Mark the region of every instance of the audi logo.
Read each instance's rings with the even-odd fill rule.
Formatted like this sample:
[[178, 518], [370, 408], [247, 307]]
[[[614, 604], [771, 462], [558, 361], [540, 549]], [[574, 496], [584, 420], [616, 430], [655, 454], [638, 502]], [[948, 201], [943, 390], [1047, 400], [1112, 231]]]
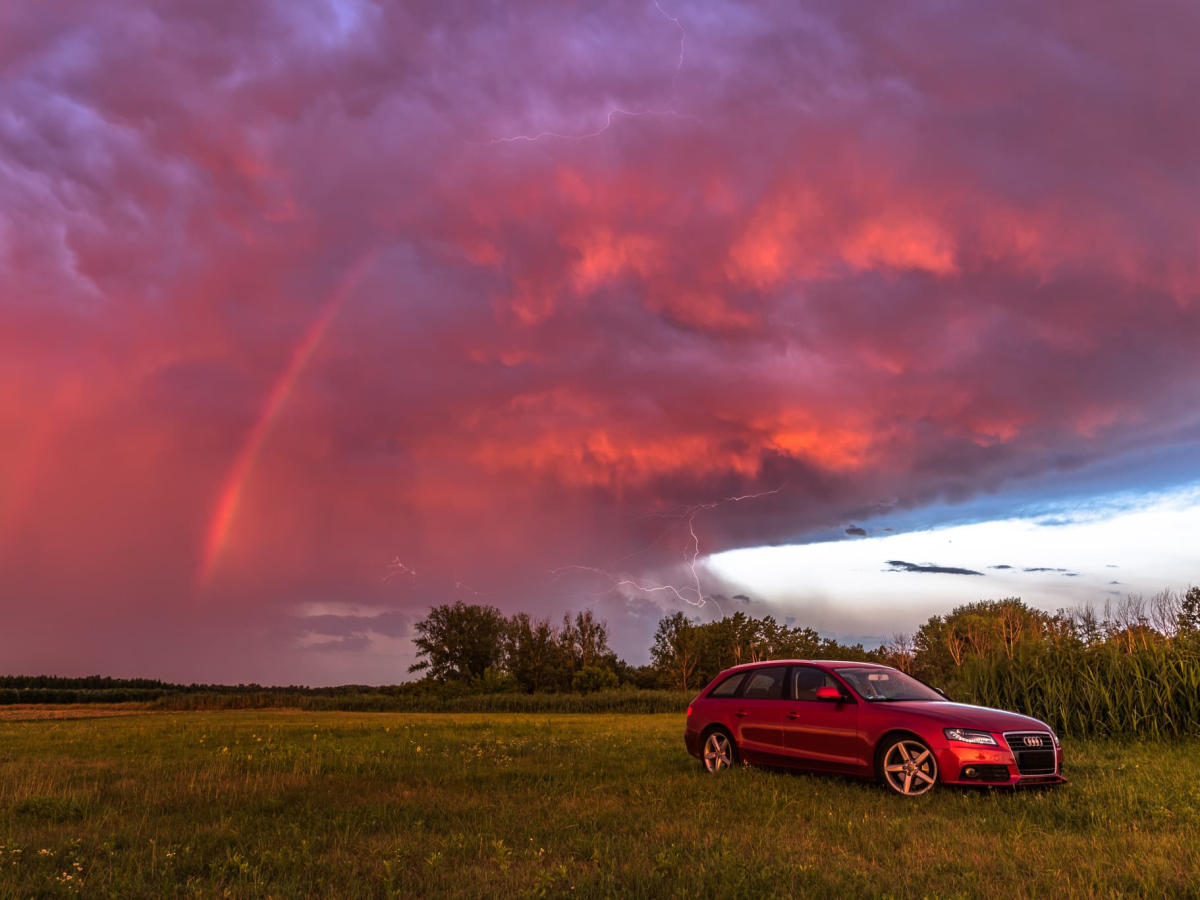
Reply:
[[1031, 735], [1023, 737], [1023, 743], [1029, 747], [1040, 747], [1042, 744], [1042, 740], [1040, 737]]

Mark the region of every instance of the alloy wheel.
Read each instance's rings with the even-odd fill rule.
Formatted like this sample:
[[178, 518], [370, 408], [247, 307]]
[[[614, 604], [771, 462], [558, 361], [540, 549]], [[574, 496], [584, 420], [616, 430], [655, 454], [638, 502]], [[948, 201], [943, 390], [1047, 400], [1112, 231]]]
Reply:
[[898, 793], [908, 796], [918, 796], [930, 790], [937, 781], [937, 764], [932, 752], [920, 742], [912, 740], [900, 740], [891, 746], [886, 753], [883, 762], [883, 773], [890, 787]]
[[718, 731], [710, 734], [705, 743], [703, 759], [706, 770], [714, 773], [733, 766], [734, 752], [732, 743], [727, 735]]

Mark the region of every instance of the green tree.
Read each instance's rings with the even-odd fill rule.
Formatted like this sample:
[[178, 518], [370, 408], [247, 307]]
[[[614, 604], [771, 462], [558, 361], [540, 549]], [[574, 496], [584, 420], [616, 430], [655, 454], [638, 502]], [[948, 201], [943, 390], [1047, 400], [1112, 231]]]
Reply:
[[726, 668], [763, 658], [764, 647], [760, 621], [740, 611], [732, 616], [726, 616], [717, 621], [701, 625], [693, 626], [698, 647], [699, 658], [695, 678], [696, 683], [706, 683]]
[[480, 605], [468, 605], [459, 600], [454, 604], [433, 607], [426, 618], [416, 623], [415, 628], [418, 635], [414, 642], [418, 652], [418, 661], [408, 668], [410, 672], [423, 671], [438, 682], [481, 680], [488, 668], [498, 668], [502, 661], [507, 621], [496, 607]]
[[652, 664], [660, 672], [663, 679], [672, 689], [686, 691], [697, 686], [697, 680], [694, 676], [700, 657], [701, 648], [697, 627], [680, 611], [671, 616], [663, 618], [659, 623], [651, 650]]
[[943, 684], [951, 677], [961, 660], [956, 660], [951, 651], [952, 644], [951, 639], [952, 627], [940, 616], [935, 615], [919, 628], [913, 638], [914, 655], [913, 660], [913, 674], [932, 684]]
[[559, 635], [548, 618], [533, 620], [527, 613], [518, 613], [509, 620], [506, 631], [505, 652], [505, 665], [522, 691], [529, 693], [558, 689], [564, 665], [564, 652], [559, 642]]
[[591, 609], [576, 613], [573, 623], [568, 614], [565, 618], [561, 634], [561, 642], [570, 654], [576, 668], [595, 666], [602, 666], [604, 660], [613, 654], [608, 645], [608, 627], [605, 621], [597, 619]]
[[615, 689], [619, 684], [619, 677], [610, 669], [592, 665], [587, 665], [575, 672], [573, 679], [572, 686], [575, 691], [583, 693], [590, 693], [601, 690]]
[[1180, 636], [1190, 639], [1200, 638], [1200, 587], [1191, 587], [1184, 596], [1177, 619], [1177, 631]]
[[785, 625], [777, 627], [773, 642], [773, 656], [780, 658], [807, 659], [817, 659], [825, 657], [827, 653], [839, 646], [836, 642], [821, 638], [815, 630], [809, 627], [790, 627]]

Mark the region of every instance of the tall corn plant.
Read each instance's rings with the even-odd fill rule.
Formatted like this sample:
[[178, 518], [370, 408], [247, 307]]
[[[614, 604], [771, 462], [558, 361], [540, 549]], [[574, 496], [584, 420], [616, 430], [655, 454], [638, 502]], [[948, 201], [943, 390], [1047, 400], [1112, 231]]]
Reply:
[[1146, 645], [1129, 652], [1111, 643], [1090, 648], [1029, 645], [1010, 658], [1002, 654], [967, 659], [959, 670], [954, 683], [955, 692], [966, 701], [1019, 712], [1044, 720], [1063, 736], [1129, 736], [1149, 738], [1200, 736], [1200, 642], [1179, 640]]

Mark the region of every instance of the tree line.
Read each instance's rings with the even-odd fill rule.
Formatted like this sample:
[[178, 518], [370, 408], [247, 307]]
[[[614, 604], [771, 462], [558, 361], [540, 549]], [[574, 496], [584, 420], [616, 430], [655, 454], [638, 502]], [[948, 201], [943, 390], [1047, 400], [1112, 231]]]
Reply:
[[1049, 613], [1029, 607], [1016, 597], [968, 603], [929, 619], [912, 634], [897, 634], [877, 648], [842, 644], [805, 627], [740, 612], [703, 625], [680, 611], [662, 617], [653, 633], [649, 665], [632, 666], [611, 650], [608, 625], [589, 609], [558, 619], [504, 614], [492, 606], [458, 603], [436, 606], [416, 625], [417, 681], [378, 687], [361, 686], [264, 688], [260, 685], [180, 685], [154, 680], [99, 677], [0, 676], [0, 704], [146, 701], [168, 709], [291, 707], [319, 709], [553, 711], [669, 711], [686, 702], [724, 668], [777, 657], [873, 661], [901, 668], [962, 701], [1022, 711], [1051, 723], [1062, 735], [1115, 734], [1156, 737], [1200, 734], [1200, 587], [1183, 592], [1163, 591], [1151, 597], [1129, 596], [1100, 610], [1086, 606]]
[[415, 624], [418, 661], [409, 668], [436, 685], [470, 686], [480, 692], [511, 690], [529, 693], [574, 691], [585, 693], [618, 687], [696, 691], [722, 670], [740, 663], [772, 658], [819, 656], [867, 660], [875, 657], [860, 645], [844, 646], [809, 629], [780, 623], [770, 616], [758, 618], [740, 612], [712, 623], [696, 624], [681, 611], [660, 620], [655, 633], [650, 665], [634, 666], [619, 658], [608, 645], [609, 629], [590, 609], [566, 616], [559, 622], [522, 613], [506, 616], [494, 606], [457, 603], [432, 607], [428, 616]]
[[1163, 590], [1149, 598], [1131, 594], [1116, 603], [1106, 603], [1102, 612], [1087, 604], [1050, 613], [1028, 607], [1018, 598], [970, 603], [957, 607], [945, 616], [933, 616], [913, 634], [896, 634], [878, 650], [881, 659], [928, 682], [953, 681], [972, 660], [994, 658], [1012, 660], [1045, 650], [1073, 653], [1118, 652], [1126, 655], [1155, 648], [1190, 645], [1200, 640], [1200, 586], [1185, 591]]
[[530, 692], [592, 691], [617, 687], [622, 681], [637, 682], [637, 671], [617, 657], [608, 644], [609, 627], [590, 610], [564, 616], [560, 625], [547, 618], [535, 619], [522, 612], [506, 618], [495, 606], [457, 603], [432, 607], [428, 616], [415, 624], [418, 661], [409, 667], [409, 672], [422, 672], [429, 681], [439, 684], [471, 684], [485, 691], [512, 689]]
[[[422, 673], [427, 686], [459, 692], [585, 693], [614, 688], [658, 688], [695, 694], [722, 670], [738, 664], [776, 658], [825, 659], [877, 662], [901, 669], [964, 700], [1025, 711], [1057, 724], [1066, 733], [1120, 732], [1182, 734], [1200, 730], [1200, 726], [1200, 587], [1184, 592], [1165, 590], [1151, 597], [1130, 596], [1099, 611], [1088, 605], [1050, 613], [1029, 607], [1019, 598], [971, 602], [930, 618], [913, 634], [896, 634], [877, 648], [842, 644], [809, 628], [740, 612], [710, 623], [697, 623], [680, 610], [658, 621], [647, 666], [633, 666], [618, 657], [608, 645], [608, 626], [589, 609], [558, 621], [521, 614], [506, 616], [493, 606], [458, 603], [434, 607], [416, 626], [418, 659], [409, 671]], [[1098, 710], [1096, 697], [1110, 697], [1105, 710]]]

